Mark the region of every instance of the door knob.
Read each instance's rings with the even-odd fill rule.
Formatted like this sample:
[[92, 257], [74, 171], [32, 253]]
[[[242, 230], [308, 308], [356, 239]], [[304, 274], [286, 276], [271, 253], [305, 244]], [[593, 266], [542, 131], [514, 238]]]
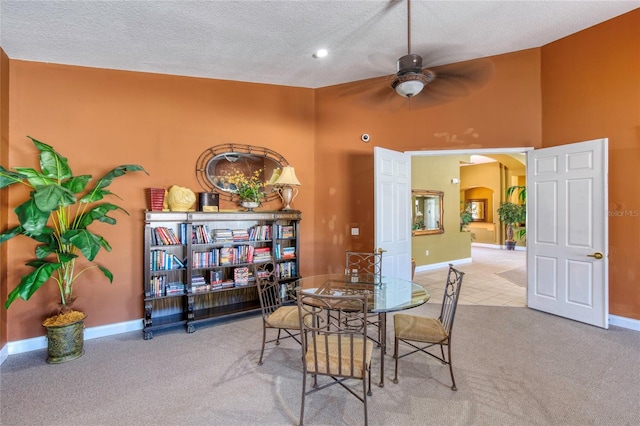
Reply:
[[381, 248], [378, 248], [377, 251], [378, 253], [382, 253], [388, 251]]
[[601, 259], [603, 258], [603, 254], [599, 252], [596, 252], [596, 253], [588, 255], [586, 256], [591, 257], [592, 257], [596, 259]]

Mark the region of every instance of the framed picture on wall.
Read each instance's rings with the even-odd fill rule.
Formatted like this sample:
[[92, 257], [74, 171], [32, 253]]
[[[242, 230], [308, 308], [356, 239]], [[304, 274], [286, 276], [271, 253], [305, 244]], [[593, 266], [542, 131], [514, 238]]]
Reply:
[[486, 207], [487, 199], [470, 199], [469, 202], [471, 209], [472, 220], [476, 222], [486, 222]]

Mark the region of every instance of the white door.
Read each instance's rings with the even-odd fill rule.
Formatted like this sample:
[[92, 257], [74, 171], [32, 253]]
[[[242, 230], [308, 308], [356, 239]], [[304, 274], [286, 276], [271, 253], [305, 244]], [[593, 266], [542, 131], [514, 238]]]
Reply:
[[386, 276], [395, 277], [411, 280], [411, 155], [382, 148], [374, 147], [374, 194], [375, 216], [375, 248], [384, 251], [382, 257], [382, 273]]
[[590, 141], [535, 150], [528, 153], [527, 170], [527, 269], [528, 280], [527, 301], [528, 307], [608, 329], [608, 256], [607, 173], [608, 169], [607, 152], [607, 138]]

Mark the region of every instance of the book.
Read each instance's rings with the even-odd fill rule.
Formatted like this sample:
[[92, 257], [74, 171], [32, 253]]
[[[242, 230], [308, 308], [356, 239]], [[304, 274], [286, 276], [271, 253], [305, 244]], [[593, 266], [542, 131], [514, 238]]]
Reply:
[[235, 251], [233, 247], [223, 247], [219, 249], [219, 264], [222, 265], [226, 265], [231, 264], [235, 262]]
[[249, 272], [248, 267], [239, 267], [234, 269], [234, 282], [236, 286], [243, 286], [248, 285], [249, 279]]

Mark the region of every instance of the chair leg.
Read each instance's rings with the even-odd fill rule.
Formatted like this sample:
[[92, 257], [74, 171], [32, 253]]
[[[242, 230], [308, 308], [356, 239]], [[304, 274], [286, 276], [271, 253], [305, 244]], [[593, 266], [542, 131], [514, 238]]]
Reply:
[[450, 372], [451, 377], [452, 381], [452, 385], [451, 389], [454, 391], [457, 391], [457, 388], [455, 382], [452, 366], [451, 351], [451, 346], [449, 345], [447, 345], [448, 349], [448, 361]]
[[398, 382], [398, 377], [397, 379], [398, 373], [398, 352], [399, 340], [396, 336], [394, 339], [394, 350], [395, 370], [393, 382], [393, 383], [397, 384]]
[[[365, 426], [368, 425], [368, 420], [367, 399], [367, 389], [366, 380], [367, 376], [367, 372], [366, 368], [364, 372], [363, 385], [363, 395], [364, 415], [364, 422]], [[369, 375], [369, 384], [370, 382], [370, 373]], [[370, 384], [369, 386], [369, 392], [370, 390]]]
[[280, 343], [280, 339], [281, 331], [283, 330], [279, 329], [278, 328], [278, 332], [277, 337], [275, 343], [275, 345], [279, 345]]
[[263, 364], [263, 357], [266, 341], [266, 327], [263, 326], [263, 332], [262, 345], [260, 357], [258, 363], [259, 366]]
[[301, 407], [300, 414], [300, 418], [299, 425], [303, 426], [305, 400], [306, 390], [306, 381], [307, 377], [306, 367], [304, 372], [303, 370], [302, 396]]

